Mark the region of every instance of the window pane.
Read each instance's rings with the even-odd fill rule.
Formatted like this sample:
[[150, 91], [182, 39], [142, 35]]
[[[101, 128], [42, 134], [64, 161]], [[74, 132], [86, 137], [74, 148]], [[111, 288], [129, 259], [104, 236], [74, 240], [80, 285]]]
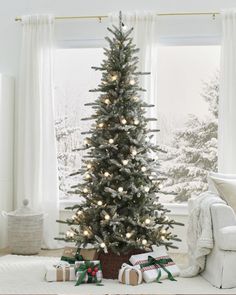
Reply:
[[159, 48], [158, 61], [159, 59], [158, 78], [158, 95], [157, 104], [159, 112], [158, 117], [161, 132], [158, 135], [159, 143], [167, 150], [167, 155], [161, 155], [161, 170], [164, 172], [167, 179], [164, 184], [163, 190], [170, 194], [159, 196], [163, 202], [185, 202], [188, 198], [197, 194], [207, 189], [206, 176], [208, 171], [215, 170], [217, 158], [217, 110], [219, 90], [219, 77], [220, 46], [164, 46]]
[[91, 66], [100, 65], [103, 54], [102, 48], [78, 48], [74, 49], [59, 49], [56, 51], [55, 64], [55, 100], [56, 132], [58, 147], [59, 180], [60, 182], [60, 198], [67, 198], [73, 196], [67, 193], [73, 184], [73, 177], [68, 176], [72, 173], [78, 170], [81, 166], [81, 152], [73, 152], [73, 150], [81, 146], [82, 140], [81, 131], [88, 131], [89, 129], [90, 121], [81, 121], [81, 118], [88, 117], [91, 113], [91, 108], [84, 106], [85, 103], [94, 101], [96, 98], [96, 94], [88, 91], [91, 89], [96, 87], [100, 80], [100, 73], [91, 69]]

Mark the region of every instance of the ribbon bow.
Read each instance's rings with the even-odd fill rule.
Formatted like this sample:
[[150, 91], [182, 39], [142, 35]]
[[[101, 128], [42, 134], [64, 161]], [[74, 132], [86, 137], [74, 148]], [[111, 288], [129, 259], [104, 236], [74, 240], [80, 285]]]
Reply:
[[[121, 282], [122, 282], [122, 278], [124, 271], [129, 270], [135, 270], [137, 272], [138, 276], [138, 283], [139, 285], [142, 281], [142, 274], [140, 270], [139, 266], [133, 266], [126, 263], [123, 263], [119, 272], [118, 280]], [[128, 282], [129, 282], [130, 278], [129, 277], [129, 271], [125, 273], [125, 281]]]
[[148, 262], [141, 264], [140, 265], [141, 269], [146, 267], [154, 265], [157, 270], [158, 275], [157, 276], [156, 282], [161, 283], [163, 283], [160, 281], [161, 275], [161, 269], [162, 269], [167, 273], [168, 277], [168, 279], [172, 281], [176, 281], [176, 280], [171, 273], [165, 266], [170, 262], [173, 262], [171, 258], [167, 258], [155, 259], [154, 257], [150, 256], [148, 256]]
[[75, 274], [78, 274], [76, 273], [80, 272], [78, 279], [75, 286], [77, 286], [84, 282], [87, 274], [88, 278], [87, 282], [90, 283], [95, 283], [100, 286], [102, 286], [101, 282], [102, 281], [97, 279], [97, 271], [102, 269], [101, 268], [100, 263], [94, 264], [94, 263], [89, 261], [85, 261], [85, 262], [80, 264], [75, 270]]

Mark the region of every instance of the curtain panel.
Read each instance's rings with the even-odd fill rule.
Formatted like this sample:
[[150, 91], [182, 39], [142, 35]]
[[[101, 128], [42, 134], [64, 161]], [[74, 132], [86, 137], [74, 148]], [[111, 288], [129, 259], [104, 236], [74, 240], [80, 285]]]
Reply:
[[28, 15], [22, 17], [22, 44], [20, 62], [19, 82], [17, 99], [16, 104], [16, 125], [15, 148], [15, 207], [21, 206], [24, 198], [29, 199], [31, 207], [37, 210], [42, 210], [47, 216], [44, 221], [44, 242], [43, 246], [47, 248], [57, 248], [57, 243], [53, 238], [59, 234], [59, 227], [55, 220], [59, 217], [58, 183], [57, 166], [56, 140], [54, 126], [53, 93], [53, 50], [54, 28], [54, 17], [50, 15]]

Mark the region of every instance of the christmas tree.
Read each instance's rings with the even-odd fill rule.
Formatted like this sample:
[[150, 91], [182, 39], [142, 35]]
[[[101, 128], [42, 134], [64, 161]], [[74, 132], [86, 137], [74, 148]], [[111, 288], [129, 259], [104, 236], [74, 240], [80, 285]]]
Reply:
[[120, 13], [119, 27], [108, 28], [113, 38], [105, 37], [109, 44], [109, 48], [104, 50], [105, 58], [100, 67], [93, 67], [94, 69], [102, 72], [101, 84], [95, 89], [90, 91], [101, 93], [99, 97], [95, 102], [86, 104], [94, 109], [94, 114], [84, 120], [93, 120], [91, 128], [88, 132], [84, 132], [86, 136], [83, 149], [89, 150], [83, 158], [83, 166], [76, 174], [82, 174], [85, 180], [74, 187], [75, 193], [84, 196], [84, 202], [69, 208], [75, 211], [71, 219], [59, 222], [67, 223], [71, 228], [63, 239], [67, 241], [74, 241], [80, 247], [89, 243], [105, 251], [111, 251], [117, 254], [124, 253], [134, 249], [140, 249], [149, 250], [153, 244], [176, 248], [172, 241], [180, 241], [171, 231], [174, 225], [179, 224], [166, 216], [167, 210], [159, 203], [156, 195], [161, 189], [162, 177], [158, 173], [159, 162], [150, 155], [159, 153], [160, 148], [151, 142], [151, 132], [158, 131], [148, 128], [149, 122], [157, 119], [145, 118], [145, 109], [152, 106], [141, 100], [139, 95], [145, 90], [139, 86], [139, 76], [147, 73], [138, 72], [138, 58], [136, 54], [138, 50], [133, 43], [131, 36], [132, 29], [126, 30], [122, 22]]
[[210, 171], [217, 171], [217, 143], [218, 121], [219, 82], [219, 72], [208, 82], [204, 83], [203, 93], [201, 94], [203, 98], [208, 104], [209, 116], [203, 119], [199, 119], [196, 115], [191, 115], [186, 123], [184, 128], [180, 130], [175, 134], [172, 147], [168, 150], [167, 156], [162, 157], [165, 163], [161, 166], [168, 177], [163, 184], [165, 190], [171, 194], [171, 192], [175, 192], [175, 202], [182, 202], [186, 201], [191, 197], [195, 196], [208, 189], [207, 176]]

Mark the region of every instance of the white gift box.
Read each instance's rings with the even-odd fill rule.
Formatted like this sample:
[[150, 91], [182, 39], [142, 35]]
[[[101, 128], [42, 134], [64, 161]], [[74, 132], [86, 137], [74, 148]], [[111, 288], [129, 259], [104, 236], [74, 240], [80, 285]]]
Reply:
[[157, 265], [144, 266], [146, 265], [144, 264], [148, 264], [148, 256], [152, 257], [156, 260], [164, 259], [168, 259], [168, 264], [167, 262], [164, 266], [172, 275], [174, 277], [178, 276], [180, 272], [179, 268], [167, 254], [166, 250], [164, 246], [160, 246], [158, 247], [154, 246], [153, 248], [154, 252], [145, 253], [131, 256], [130, 259], [131, 264], [135, 266], [139, 266], [139, 267], [143, 273], [143, 278], [147, 283], [155, 281], [157, 279], [159, 271], [160, 269], [161, 275], [160, 279], [162, 280], [168, 278], [168, 273], [161, 267]]
[[65, 281], [75, 281], [76, 279], [75, 275], [75, 271], [74, 267], [62, 266], [61, 267], [51, 266], [52, 267], [47, 267], [47, 270], [45, 278], [47, 282]]

